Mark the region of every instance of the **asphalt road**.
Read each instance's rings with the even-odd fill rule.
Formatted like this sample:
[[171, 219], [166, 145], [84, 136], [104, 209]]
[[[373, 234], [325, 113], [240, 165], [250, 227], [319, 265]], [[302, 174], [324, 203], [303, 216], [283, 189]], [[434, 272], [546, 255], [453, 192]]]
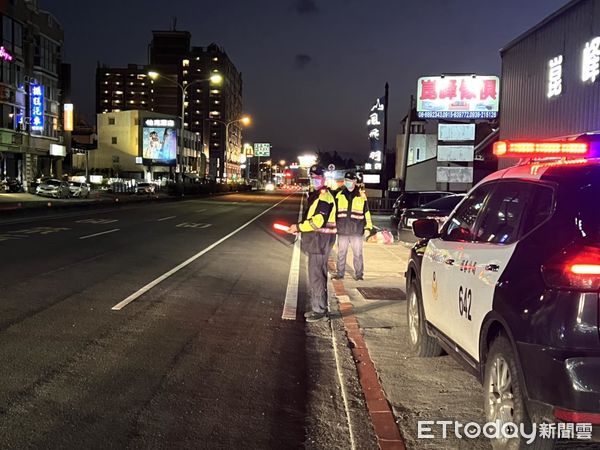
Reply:
[[[291, 238], [274, 234], [270, 226], [275, 220], [296, 221], [300, 196], [241, 194], [198, 200], [133, 206], [0, 223], [0, 444], [2, 448], [297, 448], [305, 444], [308, 387], [306, 334], [304, 321], [281, 321], [292, 251]], [[195, 255], [196, 259], [143, 293], [139, 290]], [[137, 297], [116, 311], [117, 304], [137, 293]], [[301, 275], [300, 298], [306, 297], [305, 278]], [[253, 219], [244, 229], [230, 235]], [[298, 315], [305, 311], [301, 302]]]

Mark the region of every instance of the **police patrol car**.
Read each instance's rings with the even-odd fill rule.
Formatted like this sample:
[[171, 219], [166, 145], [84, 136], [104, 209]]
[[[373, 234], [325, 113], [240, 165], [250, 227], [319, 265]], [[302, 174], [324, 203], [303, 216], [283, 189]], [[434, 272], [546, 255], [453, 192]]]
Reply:
[[[551, 422], [600, 423], [600, 159], [590, 158], [595, 144], [588, 142], [517, 142], [499, 141], [493, 149], [497, 156], [528, 158], [527, 162], [492, 174], [474, 187], [453, 212], [439, 231], [437, 222], [428, 218], [413, 223], [414, 233], [421, 239], [412, 250], [406, 274], [407, 290], [407, 314], [411, 347], [417, 355], [427, 357], [440, 355], [444, 350], [456, 358], [483, 383], [486, 421], [530, 425]], [[492, 440], [493, 447], [505, 449], [525, 448], [526, 444], [518, 438]], [[537, 438], [535, 448], [553, 448], [554, 440]]]

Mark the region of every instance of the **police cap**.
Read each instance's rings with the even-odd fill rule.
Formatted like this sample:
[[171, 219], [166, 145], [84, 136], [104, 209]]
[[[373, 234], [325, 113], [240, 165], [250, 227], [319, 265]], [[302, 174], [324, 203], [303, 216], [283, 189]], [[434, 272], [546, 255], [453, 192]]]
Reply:
[[349, 171], [345, 173], [344, 178], [347, 180], [357, 180], [357, 176], [354, 172], [350, 171]]
[[324, 176], [325, 172], [325, 170], [322, 166], [316, 165], [314, 165], [310, 168], [309, 173], [312, 176]]

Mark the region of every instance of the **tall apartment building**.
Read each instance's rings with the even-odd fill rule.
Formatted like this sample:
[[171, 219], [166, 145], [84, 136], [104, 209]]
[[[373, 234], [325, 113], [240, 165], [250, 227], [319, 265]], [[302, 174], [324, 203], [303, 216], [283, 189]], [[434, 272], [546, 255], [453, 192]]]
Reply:
[[[186, 87], [186, 101], [184, 112], [184, 128], [201, 137], [204, 151], [210, 154], [208, 172], [210, 178], [224, 181], [238, 179], [241, 175], [240, 162], [242, 135], [238, 120], [242, 113], [242, 76], [223, 49], [214, 44], [204, 47], [191, 47], [191, 37], [190, 32], [172, 30], [168, 31], [153, 31], [153, 39], [149, 46], [149, 64], [145, 66], [130, 65], [125, 69], [113, 69], [102, 66], [97, 70], [97, 113], [136, 109], [143, 109], [180, 117], [182, 108], [182, 92], [179, 86]], [[131, 83], [135, 78], [140, 85], [128, 92], [142, 92], [141, 88], [150, 86], [145, 92], [148, 97], [126, 98], [127, 91], [121, 88], [125, 79]], [[212, 85], [208, 80], [213, 73], [221, 73], [224, 82], [218, 86]], [[145, 76], [151, 70], [161, 75], [153, 81]], [[184, 172], [192, 171], [193, 167], [184, 166]]]
[[96, 114], [107, 112], [136, 109], [143, 109], [152, 110], [153, 96], [151, 89], [150, 81], [147, 74], [147, 67], [130, 63], [126, 68], [110, 68], [103, 65], [98, 65], [96, 73]]
[[63, 158], [66, 154], [66, 148], [63, 144], [62, 115], [62, 104], [65, 99], [63, 94], [68, 91], [68, 66], [62, 64], [61, 59], [64, 35], [61, 25], [52, 14], [39, 8], [36, 0], [11, 0], [0, 2], [1, 27], [0, 70], [0, 178], [12, 177], [21, 179], [25, 185], [42, 175], [61, 175]]
[[213, 43], [206, 47], [193, 47], [189, 59], [182, 61], [181, 79], [186, 83], [190, 83], [196, 79], [208, 79], [213, 73], [221, 73], [224, 82], [219, 86], [211, 86], [208, 81], [198, 88], [191, 88], [189, 95], [189, 100], [185, 110], [185, 120], [192, 131], [201, 131], [203, 135], [207, 137], [206, 141], [208, 145], [210, 157], [210, 173], [214, 178], [231, 180], [241, 178], [240, 159], [242, 148], [242, 130], [239, 122], [234, 122], [242, 116], [242, 78], [240, 73], [222, 48]]

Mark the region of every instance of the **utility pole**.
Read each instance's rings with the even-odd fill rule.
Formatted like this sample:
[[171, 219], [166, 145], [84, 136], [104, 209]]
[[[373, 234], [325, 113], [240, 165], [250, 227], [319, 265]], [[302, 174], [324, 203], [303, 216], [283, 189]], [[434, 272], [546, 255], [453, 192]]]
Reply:
[[408, 111], [407, 118], [405, 124], [405, 136], [403, 160], [402, 176], [403, 190], [406, 191], [406, 183], [407, 171], [408, 155], [410, 140], [411, 123], [413, 106], [414, 104], [414, 97], [412, 94], [410, 97], [410, 103]]

